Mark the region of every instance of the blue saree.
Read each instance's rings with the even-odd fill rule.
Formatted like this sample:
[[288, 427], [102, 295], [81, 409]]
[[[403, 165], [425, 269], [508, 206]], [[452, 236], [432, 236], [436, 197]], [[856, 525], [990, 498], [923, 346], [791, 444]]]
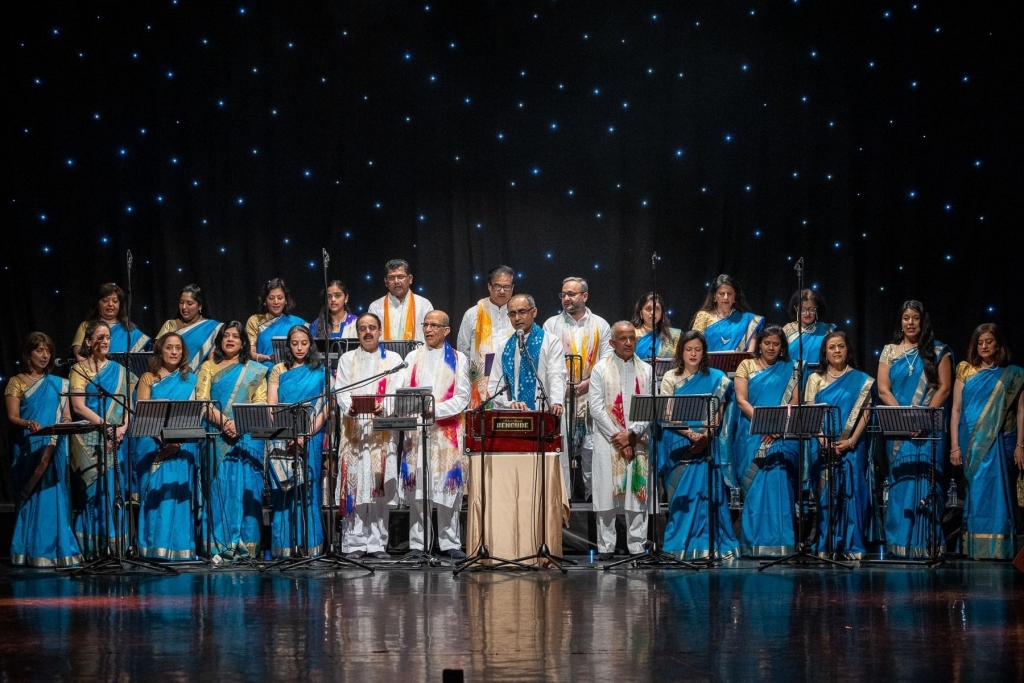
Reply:
[[[256, 345], [256, 352], [263, 355], [274, 356], [274, 350], [272, 341], [273, 337], [284, 337], [293, 326], [300, 325], [306, 325], [305, 321], [299, 317], [288, 314], [283, 314], [259, 324]], [[269, 370], [277, 363], [273, 359], [262, 363]]]
[[709, 352], [745, 351], [749, 343], [764, 326], [764, 318], [749, 312], [732, 311], [734, 312], [724, 319], [718, 320], [707, 327], [704, 331]]
[[[126, 478], [130, 476], [130, 470], [126, 467], [125, 454], [126, 440], [113, 452], [107, 447], [105, 435], [98, 429], [84, 433], [71, 435], [69, 442], [71, 465], [82, 506], [74, 521], [74, 531], [85, 560], [95, 559], [108, 547], [113, 549], [119, 541], [126, 550], [128, 540], [127, 535], [126, 510], [113, 509], [118, 492], [124, 497]], [[108, 361], [84, 388], [85, 394], [99, 394], [98, 387], [123, 401], [127, 398], [130, 373], [117, 362]], [[86, 395], [85, 403], [88, 408], [105, 419], [107, 425], [118, 426], [124, 421], [124, 407], [118, 402], [103, 396]], [[72, 377], [77, 373], [88, 374], [83, 362], [72, 367]], [[106, 475], [100, 478], [101, 463]]]
[[656, 358], [673, 358], [674, 352], [682, 331], [677, 328], [668, 328], [669, 339], [667, 342], [664, 334], [659, 336], [652, 342], [653, 335], [648, 333], [638, 337], [635, 348], [635, 355], [643, 360], [648, 361], [651, 356], [651, 348], [653, 343]]
[[[675, 388], [674, 395], [690, 395], [713, 394], [726, 407], [722, 426], [710, 447], [715, 448], [712, 476], [712, 497], [708, 498], [708, 464], [706, 452], [690, 454], [691, 442], [680, 434], [666, 427], [659, 428], [657, 455], [659, 473], [664, 482], [669, 506], [663, 544], [664, 550], [675, 553], [684, 561], [709, 557], [709, 504], [714, 507], [714, 539], [716, 552], [722, 557], [728, 557], [737, 551], [738, 543], [732, 526], [726, 491], [726, 481], [730, 478], [728, 448], [733, 420], [732, 383], [723, 372], [711, 368], [708, 374], [697, 373]], [[667, 383], [672, 375], [666, 375]]]
[[[860, 438], [854, 450], [843, 455], [838, 466], [831, 468], [833, 475], [833, 503], [836, 509], [833, 530], [833, 549], [839, 556], [848, 559], [861, 559], [865, 554], [864, 532], [869, 523], [870, 508], [869, 503], [870, 496], [867, 461], [867, 439]], [[863, 372], [849, 368], [843, 375], [820, 388], [815, 396], [807, 396], [807, 402], [837, 406], [839, 410], [836, 441], [850, 438], [855, 429], [863, 407], [869, 405], [871, 388], [875, 381]], [[811, 551], [823, 556], [827, 554], [827, 527], [829, 518], [828, 489], [824, 460], [820, 455], [811, 467], [811, 479], [819, 482], [818, 531]]]
[[[932, 524], [934, 541], [939, 549], [946, 547], [941, 524], [942, 512], [945, 508], [945, 496], [940, 482], [945, 450], [945, 432], [943, 440], [935, 443], [936, 482], [934, 491], [937, 514], [929, 521], [928, 517], [929, 505], [922, 505], [921, 501], [926, 499], [929, 482], [929, 464], [932, 459], [932, 441], [890, 440], [886, 442], [890, 485], [885, 520], [885, 540], [887, 552], [902, 558], [923, 558], [929, 556], [928, 537], [928, 524]], [[901, 406], [927, 406], [938, 387], [929, 387], [922, 360], [910, 365], [902, 356], [892, 363], [889, 372], [892, 394]], [[940, 342], [935, 342], [936, 366], [945, 357], [950, 355], [950, 348]]]
[[209, 356], [214, 344], [215, 339], [223, 323], [205, 319], [175, 331], [183, 338], [190, 354], [189, 365], [193, 372], [197, 371], [199, 367]]
[[822, 343], [827, 335], [836, 329], [835, 324], [818, 321], [811, 326], [803, 328], [802, 355], [800, 350], [801, 343], [797, 323], [791, 322], [785, 325], [784, 329], [787, 339], [790, 357], [795, 361], [803, 360], [814, 365], [819, 364]]
[[[68, 449], [66, 436], [43, 436], [29, 437], [26, 428], [17, 431], [12, 450], [12, 472], [15, 491], [26, 494], [18, 506], [10, 553], [12, 564], [20, 566], [47, 567], [66, 567], [81, 563], [82, 557], [72, 528], [70, 499], [67, 484]], [[68, 391], [68, 381], [49, 375], [45, 375], [26, 389], [20, 400], [20, 415], [22, 419], [37, 422], [44, 427], [61, 422], [67, 398], [59, 395]], [[36, 469], [49, 449], [51, 462], [29, 491], [23, 490], [31, 483]]]
[[[741, 515], [740, 551], [744, 556], [782, 556], [795, 552], [796, 542], [794, 529], [795, 483], [799, 442], [778, 440], [767, 446], [762, 444], [763, 435], [750, 433], [751, 421], [739, 410], [734, 451], [734, 469], [744, 493], [744, 503]], [[765, 407], [789, 404], [796, 386], [793, 363], [780, 361], [748, 378], [748, 400], [753, 407]]]
[[111, 336], [109, 348], [109, 354], [119, 354], [127, 352], [136, 353], [148, 350], [152, 347], [152, 339], [143, 333], [138, 328], [132, 329], [130, 334], [121, 323], [117, 322], [109, 327]]
[[[181, 443], [178, 450], [167, 454], [157, 463], [161, 448], [160, 441], [151, 437], [133, 438], [132, 456], [139, 484], [140, 512], [138, 522], [138, 552], [143, 557], [170, 560], [189, 560], [195, 557], [194, 483], [199, 444]], [[197, 376], [189, 373], [184, 379], [176, 372], [153, 384], [150, 398], [156, 400], [184, 401], [193, 399]]]
[[1013, 559], [1016, 550], [1014, 524], [1015, 506], [1012, 473], [1013, 452], [1017, 439], [1015, 402], [1024, 384], [1024, 367], [1010, 366], [979, 371], [964, 381], [962, 391], [962, 408], [958, 430], [958, 445], [961, 450], [967, 487], [963, 517], [963, 542], [965, 555], [977, 559]]
[[[322, 555], [324, 538], [321, 511], [321, 472], [324, 431], [322, 427], [317, 433], [308, 439], [306, 470], [302, 485], [292, 486], [286, 490], [279, 487], [272, 492], [273, 514], [271, 536], [272, 554], [276, 557], [290, 557], [294, 547], [303, 547], [308, 542], [310, 556]], [[296, 403], [319, 397], [312, 405], [304, 408], [310, 413], [311, 425], [324, 408], [324, 372], [322, 368], [314, 370], [307, 365], [301, 365], [281, 374], [278, 389], [278, 400], [280, 404]], [[304, 517], [301, 512], [304, 505], [309, 505]], [[304, 500], [309, 482], [308, 500]]]
[[[210, 495], [204, 509], [204, 517], [209, 514], [212, 539], [210, 547], [204, 547], [208, 555], [225, 555], [231, 557], [242, 555], [255, 556], [259, 548], [262, 518], [263, 472], [263, 443], [245, 434], [231, 440], [220, 433], [216, 439], [209, 485]], [[263, 365], [250, 361], [244, 364], [235, 363], [218, 371], [213, 377], [210, 390], [211, 398], [227, 418], [232, 418], [234, 403], [249, 403], [262, 388], [267, 372]], [[208, 428], [217, 432], [218, 426], [210, 424]]]

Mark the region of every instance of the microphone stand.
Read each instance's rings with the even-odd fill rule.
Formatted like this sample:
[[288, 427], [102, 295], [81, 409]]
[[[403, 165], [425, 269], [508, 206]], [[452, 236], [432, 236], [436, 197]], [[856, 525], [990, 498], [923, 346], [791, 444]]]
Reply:
[[[568, 572], [563, 564], [577, 565], [578, 562], [553, 555], [546, 542], [547, 534], [547, 476], [546, 457], [543, 440], [543, 419], [537, 419], [537, 453], [539, 465], [541, 469], [541, 529], [540, 542], [537, 552], [532, 555], [514, 559], [514, 563], [525, 563], [531, 560], [537, 560], [538, 568], [540, 559], [545, 559], [564, 574]], [[535, 362], [526, 349], [525, 336], [519, 336], [518, 342], [521, 358], [525, 357], [533, 369], [540, 395], [542, 414], [550, 412], [549, 399]]]

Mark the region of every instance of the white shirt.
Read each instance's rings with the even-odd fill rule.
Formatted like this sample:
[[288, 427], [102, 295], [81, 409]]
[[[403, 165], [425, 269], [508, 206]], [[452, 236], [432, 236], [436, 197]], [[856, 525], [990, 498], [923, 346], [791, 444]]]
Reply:
[[[540, 349], [537, 373], [537, 381], [536, 407], [540, 410], [540, 393], [542, 385], [551, 405], [562, 405], [566, 386], [566, 368], [561, 342], [557, 336], [545, 333]], [[512, 395], [517, 395], [520, 362], [530, 362], [522, 360], [517, 338], [514, 336], [507, 340], [506, 345], [514, 345], [514, 376], [503, 379], [502, 352], [497, 352], [490, 375], [488, 385], [488, 393], [493, 395], [500, 385], [504, 387], [506, 382], [513, 387]], [[495, 407], [500, 408], [508, 408], [513, 400], [507, 391], [495, 399]], [[523, 342], [528, 344], [531, 335], [527, 334]]]
[[383, 329], [383, 340], [401, 340], [406, 309], [412, 296], [415, 300], [416, 316], [414, 323], [414, 340], [424, 342], [422, 323], [426, 314], [434, 309], [429, 300], [410, 291], [402, 301], [398, 299], [389, 293], [385, 296], [372, 302], [368, 308], [368, 312], [377, 315], [383, 324], [385, 318], [384, 313], [385, 300], [389, 310], [389, 329]]

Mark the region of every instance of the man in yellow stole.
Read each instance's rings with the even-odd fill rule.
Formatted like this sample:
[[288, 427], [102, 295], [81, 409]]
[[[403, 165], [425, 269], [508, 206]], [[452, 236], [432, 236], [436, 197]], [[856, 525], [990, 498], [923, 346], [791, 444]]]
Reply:
[[475, 409], [489, 394], [487, 388], [490, 369], [496, 358], [500, 363], [500, 355], [505, 343], [512, 335], [514, 329], [508, 317], [508, 303], [512, 296], [514, 285], [514, 270], [508, 266], [499, 264], [488, 272], [488, 298], [481, 299], [464, 313], [457, 340], [457, 349], [468, 356], [472, 386], [469, 409]]
[[562, 462], [563, 474], [568, 488], [570, 480], [568, 453], [568, 439], [574, 439], [579, 446], [576, 451], [580, 454], [585, 498], [592, 498], [592, 461], [593, 451], [592, 424], [587, 400], [591, 371], [598, 361], [611, 355], [612, 349], [609, 343], [611, 335], [610, 327], [604, 319], [592, 313], [586, 304], [589, 296], [587, 280], [577, 277], [568, 277], [563, 280], [560, 296], [563, 308], [561, 313], [548, 319], [543, 326], [545, 332], [561, 340], [563, 353], [567, 355], [576, 355], [582, 358], [582, 368], [567, 360], [569, 379], [580, 380], [576, 387], [568, 386], [567, 391], [576, 391], [576, 408], [574, 416], [568, 413], [568, 395], [564, 403], [567, 409], [563, 419], [563, 441]]
[[406, 558], [421, 556], [430, 549], [425, 547], [425, 523], [430, 523], [429, 513], [425, 516], [422, 480], [425, 470], [429, 475], [427, 485], [432, 507], [437, 510], [438, 527], [437, 536], [441, 552], [453, 560], [465, 559], [466, 555], [461, 549], [459, 517], [469, 460], [463, 450], [464, 436], [462, 413], [468, 405], [470, 390], [468, 359], [445, 341], [450, 331], [448, 315], [444, 311], [432, 310], [426, 315], [422, 325], [425, 344], [406, 356], [407, 367], [402, 381], [406, 387], [430, 387], [434, 398], [434, 424], [428, 428], [427, 458], [421, 452], [422, 443], [418, 432], [406, 432], [405, 448], [400, 469], [400, 486], [410, 508], [409, 544], [411, 549]]
[[425, 298], [416, 294], [411, 291], [413, 277], [408, 262], [402, 259], [392, 259], [385, 264], [385, 284], [389, 294], [370, 303], [368, 312], [376, 315], [382, 322], [383, 340], [409, 340], [424, 341], [422, 325], [425, 315], [433, 309], [431, 302]]
[[597, 521], [597, 542], [601, 560], [612, 560], [616, 544], [615, 517], [620, 513], [625, 515], [628, 551], [632, 555], [643, 554], [647, 528], [647, 484], [650, 468], [647, 449], [648, 422], [631, 422], [628, 415], [634, 395], [648, 393], [650, 388], [650, 366], [635, 355], [636, 332], [631, 322], [621, 320], [612, 327], [611, 347], [615, 353], [597, 362], [590, 376], [589, 402], [594, 429], [593, 446], [593, 507]]

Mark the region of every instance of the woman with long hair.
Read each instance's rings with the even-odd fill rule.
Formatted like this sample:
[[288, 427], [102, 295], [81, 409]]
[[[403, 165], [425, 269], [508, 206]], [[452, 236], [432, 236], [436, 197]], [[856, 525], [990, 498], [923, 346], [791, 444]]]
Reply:
[[639, 298], [635, 305], [631, 321], [636, 330], [636, 340], [635, 355], [646, 361], [651, 358], [652, 345], [656, 358], [673, 358], [682, 331], [672, 327], [660, 296], [648, 291]]
[[209, 318], [208, 304], [204, 300], [202, 289], [198, 285], [188, 284], [181, 291], [178, 303], [179, 317], [165, 321], [158, 334], [158, 338], [172, 332], [177, 333], [190, 351], [190, 357], [186, 359], [191, 371], [195, 372], [198, 368], [211, 354], [216, 336], [222, 324]]
[[96, 302], [84, 321], [79, 326], [72, 341], [72, 350], [77, 362], [85, 361], [88, 357], [81, 349], [85, 338], [87, 325], [93, 321], [101, 321], [108, 327], [110, 334], [109, 354], [137, 353], [149, 350], [153, 341], [128, 320], [128, 298], [123, 289], [115, 283], [104, 283], [98, 290]]
[[259, 300], [261, 312], [250, 316], [245, 326], [248, 344], [252, 351], [253, 360], [263, 364], [269, 371], [274, 365], [273, 337], [285, 337], [288, 331], [295, 325], [306, 325], [305, 320], [290, 314], [295, 305], [290, 290], [282, 278], [273, 278], [265, 283]]
[[764, 325], [763, 317], [752, 313], [741, 288], [737, 280], [726, 274], [720, 274], [711, 284], [703, 304], [695, 315], [691, 324], [691, 329], [703, 332], [706, 339], [709, 351], [740, 351], [753, 352], [757, 334]]

